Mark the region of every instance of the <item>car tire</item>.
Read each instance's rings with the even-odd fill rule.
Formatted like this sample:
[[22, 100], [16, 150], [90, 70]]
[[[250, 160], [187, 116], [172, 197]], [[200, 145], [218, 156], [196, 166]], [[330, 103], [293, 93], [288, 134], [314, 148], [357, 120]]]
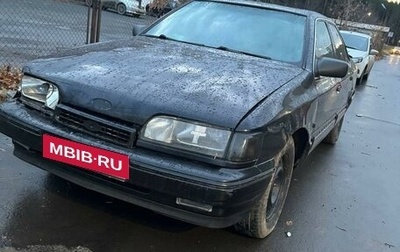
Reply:
[[[367, 81], [372, 70], [373, 64], [369, 70], [369, 72], [364, 74], [364, 81]], [[369, 66], [366, 66], [366, 70], [368, 67]]]
[[364, 83], [366, 70], [367, 67], [366, 66], [362, 73], [359, 79], [358, 77], [356, 83], [358, 85], [360, 85]]
[[126, 7], [125, 4], [121, 3], [120, 2], [117, 6], [117, 13], [121, 15], [125, 15], [126, 11]]
[[255, 238], [264, 238], [270, 234], [274, 230], [282, 211], [288, 192], [293, 171], [295, 151], [294, 141], [290, 136], [278, 162], [278, 166], [274, 170], [271, 180], [270, 180], [266, 189], [260, 199], [255, 204], [246, 218], [234, 225], [237, 232]]
[[338, 122], [337, 123], [334, 127], [325, 138], [323, 141], [324, 143], [333, 145], [336, 144], [337, 141], [339, 137], [341, 130], [344, 119], [344, 117], [342, 117], [342, 119]]

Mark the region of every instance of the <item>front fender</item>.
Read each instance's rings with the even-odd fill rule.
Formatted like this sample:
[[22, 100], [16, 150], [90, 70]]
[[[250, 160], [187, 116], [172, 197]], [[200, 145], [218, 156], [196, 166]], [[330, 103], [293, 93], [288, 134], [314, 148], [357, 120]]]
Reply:
[[[317, 107], [315, 100], [319, 95], [313, 83], [314, 79], [311, 73], [305, 71], [287, 84], [283, 86], [268, 97], [243, 119], [236, 129], [236, 131], [260, 131], [264, 132], [264, 136], [262, 148], [260, 155], [259, 161], [267, 160], [277, 155], [284, 147], [289, 137], [299, 129], [303, 129], [307, 131], [307, 136], [310, 136], [313, 129], [313, 124], [316, 113]], [[306, 140], [310, 144], [310, 138]]]

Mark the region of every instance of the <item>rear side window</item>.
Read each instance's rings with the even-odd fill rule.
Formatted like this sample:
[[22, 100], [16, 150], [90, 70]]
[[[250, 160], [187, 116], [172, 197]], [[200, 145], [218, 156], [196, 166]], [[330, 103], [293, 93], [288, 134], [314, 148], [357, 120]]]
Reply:
[[335, 58], [340, 59], [346, 61], [348, 61], [348, 57], [345, 45], [339, 33], [339, 32], [335, 26], [329, 23], [328, 22], [329, 31], [330, 29], [333, 44], [335, 51]]
[[316, 28], [316, 49], [315, 47], [316, 52], [315, 53], [317, 58], [324, 57], [329, 57], [333, 58], [334, 56], [333, 48], [332, 43], [327, 26], [326, 26], [325, 22], [321, 21], [317, 21]]

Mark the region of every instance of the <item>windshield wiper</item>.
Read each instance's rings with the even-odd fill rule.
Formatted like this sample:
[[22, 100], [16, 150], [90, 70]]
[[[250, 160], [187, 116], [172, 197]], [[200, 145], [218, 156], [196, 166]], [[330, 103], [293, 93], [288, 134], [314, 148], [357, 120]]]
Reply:
[[266, 56], [264, 56], [248, 52], [232, 49], [224, 46], [217, 46], [219, 47], [215, 47], [215, 48], [220, 50], [232, 52], [246, 55], [251, 56], [267, 59], [271, 59], [270, 57]]
[[237, 50], [223, 46], [213, 47], [198, 43], [185, 41], [174, 39], [169, 37], [164, 34], [155, 35], [151, 34], [144, 34], [140, 36], [142, 36], [167, 40], [185, 43], [188, 44], [213, 48], [225, 51], [227, 51], [242, 54], [255, 57], [266, 59], [273, 59], [269, 57], [268, 56], [264, 56], [248, 52]]
[[164, 34], [157, 35], [145, 34], [141, 36], [144, 36], [154, 38], [156, 38], [160, 39], [173, 41], [178, 42], [194, 45], [201, 46], [206, 46], [203, 44], [197, 43], [174, 39], [169, 37]]
[[145, 34], [141, 36], [144, 36], [149, 37], [162, 39], [167, 40], [171, 40], [178, 41], [176, 40], [172, 39], [168, 37], [164, 34], [157, 35]]

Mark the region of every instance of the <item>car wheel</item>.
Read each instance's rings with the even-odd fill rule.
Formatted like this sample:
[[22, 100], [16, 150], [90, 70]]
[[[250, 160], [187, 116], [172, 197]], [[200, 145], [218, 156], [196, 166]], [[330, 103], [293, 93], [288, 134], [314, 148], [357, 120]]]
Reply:
[[295, 150], [293, 138], [290, 136], [282, 155], [267, 187], [260, 199], [255, 204], [251, 210], [248, 217], [235, 225], [236, 231], [245, 235], [256, 238], [263, 238], [269, 235], [274, 230], [282, 211], [287, 195], [293, 171]]
[[[367, 81], [369, 77], [369, 75], [372, 70], [373, 64], [372, 66], [369, 71], [369, 72], [364, 74], [364, 79], [363, 77], [364, 81]], [[366, 70], [368, 67], [369, 66], [366, 66]]]
[[92, 0], [85, 0], [85, 4], [90, 7], [92, 6]]
[[357, 80], [356, 84], [358, 85], [363, 84], [366, 71], [366, 67], [367, 68], [366, 66], [362, 73], [359, 79], [358, 77]]
[[126, 12], [126, 8], [125, 4], [121, 3], [120, 2], [117, 6], [117, 10], [118, 14], [124, 15]]
[[370, 73], [366, 73], [368, 74], [365, 74], [363, 80], [364, 78], [364, 81], [368, 80], [369, 76]]
[[344, 117], [342, 117], [342, 118], [334, 127], [325, 138], [323, 141], [325, 143], [333, 145], [336, 144], [337, 141], [339, 137], [341, 130], [344, 119]]

